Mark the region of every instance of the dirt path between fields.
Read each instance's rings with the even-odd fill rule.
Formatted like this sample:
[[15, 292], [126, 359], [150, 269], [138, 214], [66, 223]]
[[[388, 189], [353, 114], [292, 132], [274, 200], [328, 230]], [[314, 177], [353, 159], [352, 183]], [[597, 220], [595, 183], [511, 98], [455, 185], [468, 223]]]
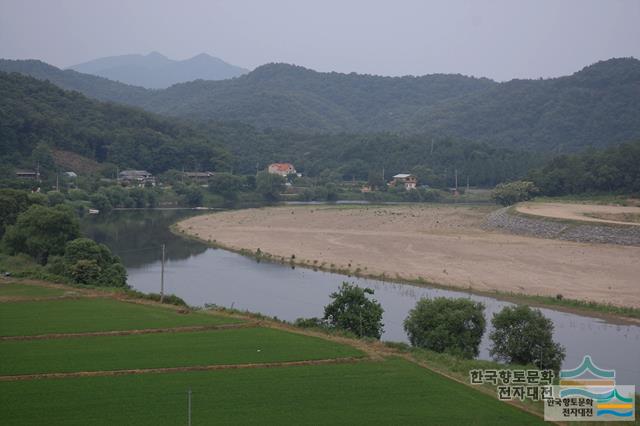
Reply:
[[239, 323], [202, 326], [192, 326], [165, 328], [143, 329], [123, 330], [96, 332], [74, 333], [55, 333], [39, 335], [25, 336], [1, 336], [0, 341], [45, 340], [56, 339], [94, 337], [109, 336], [119, 336], [166, 333], [177, 333], [203, 331], [209, 331], [233, 329], [257, 327], [260, 323], [256, 322], [247, 322], [245, 323]]
[[274, 260], [367, 276], [428, 282], [482, 292], [497, 291], [568, 298], [640, 308], [640, 247], [574, 242], [515, 235], [485, 229], [481, 226], [492, 207], [437, 205], [412, 205], [408, 206], [302, 206], [239, 210], [194, 217], [177, 224], [178, 231], [235, 251], [245, 250], [271, 254]]
[[292, 361], [260, 363], [234, 364], [222, 364], [198, 366], [175, 367], [140, 369], [129, 369], [123, 370], [101, 371], [70, 372], [66, 373], [47, 373], [6, 376], [0, 376], [0, 382], [31, 380], [52, 379], [63, 379], [77, 377], [92, 377], [115, 376], [155, 373], [170, 373], [196, 371], [205, 371], [239, 369], [269, 368], [301, 366], [314, 365], [339, 364], [355, 363], [371, 360], [366, 357], [345, 357], [341, 358], [335, 358], [314, 360]]

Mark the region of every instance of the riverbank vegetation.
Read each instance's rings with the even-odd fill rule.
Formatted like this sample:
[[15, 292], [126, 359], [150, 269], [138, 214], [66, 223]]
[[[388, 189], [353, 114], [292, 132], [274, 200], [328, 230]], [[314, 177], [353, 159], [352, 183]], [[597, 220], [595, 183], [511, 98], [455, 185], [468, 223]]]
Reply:
[[2, 262], [21, 264], [22, 274], [53, 278], [60, 281], [69, 281], [79, 284], [113, 287], [127, 287], [126, 278], [126, 271], [119, 258], [113, 255], [108, 247], [87, 238], [81, 238], [79, 223], [76, 215], [70, 207], [62, 203], [51, 206], [46, 205], [51, 198], [16, 190], [0, 189], [0, 210], [4, 213], [0, 231], [0, 251], [9, 256], [9, 261], [3, 258]]

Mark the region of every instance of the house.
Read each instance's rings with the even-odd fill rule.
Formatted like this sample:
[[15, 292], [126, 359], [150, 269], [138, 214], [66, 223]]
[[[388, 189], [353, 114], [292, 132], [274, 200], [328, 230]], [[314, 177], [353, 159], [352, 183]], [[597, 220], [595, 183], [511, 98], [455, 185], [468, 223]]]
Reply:
[[118, 182], [126, 186], [132, 185], [135, 186], [141, 186], [139, 187], [150, 185], [155, 187], [155, 177], [149, 172], [145, 170], [124, 170], [118, 174]]
[[405, 190], [409, 190], [416, 189], [417, 181], [416, 175], [408, 174], [398, 174], [393, 176], [393, 180], [388, 185], [394, 187], [399, 186], [404, 186]]
[[63, 175], [67, 178], [72, 179], [76, 179], [78, 177], [76, 173], [72, 171], [68, 171], [63, 173]]
[[207, 184], [210, 177], [211, 178], [214, 174], [214, 172], [207, 171], [205, 172], [184, 172], [184, 176], [194, 182], [200, 184]]
[[268, 166], [268, 172], [272, 174], [277, 174], [285, 177], [291, 174], [295, 174], [297, 173], [295, 168], [292, 164], [288, 163], [273, 163]]
[[31, 170], [16, 170], [15, 174], [17, 178], [24, 179], [39, 180], [40, 176], [39, 172]]

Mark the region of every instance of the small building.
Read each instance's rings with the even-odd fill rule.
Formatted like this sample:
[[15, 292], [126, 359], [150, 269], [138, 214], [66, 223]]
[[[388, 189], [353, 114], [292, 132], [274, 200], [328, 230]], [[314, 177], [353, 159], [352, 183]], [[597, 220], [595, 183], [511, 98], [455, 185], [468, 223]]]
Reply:
[[190, 180], [196, 183], [201, 184], [207, 184], [209, 179], [214, 175], [214, 172], [207, 171], [205, 172], [184, 172], [184, 176]]
[[118, 174], [118, 182], [126, 186], [138, 186], [142, 187], [148, 185], [155, 186], [155, 177], [149, 172], [145, 170], [124, 170]]
[[404, 186], [405, 190], [409, 190], [416, 189], [417, 181], [416, 175], [408, 174], [398, 174], [393, 176], [393, 180], [388, 185], [394, 187], [399, 186]]
[[69, 179], [76, 179], [78, 177], [76, 173], [72, 171], [68, 171], [63, 173], [64, 176]]
[[291, 174], [297, 174], [295, 167], [290, 163], [273, 163], [268, 166], [268, 172], [272, 174], [277, 174], [281, 176], [285, 177]]
[[22, 179], [39, 180], [40, 176], [39, 172], [31, 170], [26, 170], [18, 169], [20, 170], [16, 170], [15, 174], [17, 178]]

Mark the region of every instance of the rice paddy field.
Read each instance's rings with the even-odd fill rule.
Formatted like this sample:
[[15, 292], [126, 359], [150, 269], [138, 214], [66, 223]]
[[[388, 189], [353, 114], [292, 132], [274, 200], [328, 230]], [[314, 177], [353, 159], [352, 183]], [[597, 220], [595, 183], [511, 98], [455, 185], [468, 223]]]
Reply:
[[0, 420], [3, 425], [166, 425], [186, 424], [188, 416], [188, 394], [190, 390], [192, 424], [508, 424], [526, 425], [542, 423], [542, 419], [469, 386], [447, 378], [401, 356], [372, 350], [365, 342], [332, 336], [315, 335], [272, 323], [215, 312], [192, 312], [177, 308], [117, 299], [110, 295], [83, 294], [66, 297], [67, 289], [44, 287], [42, 292], [35, 284], [7, 283], [0, 281]]

